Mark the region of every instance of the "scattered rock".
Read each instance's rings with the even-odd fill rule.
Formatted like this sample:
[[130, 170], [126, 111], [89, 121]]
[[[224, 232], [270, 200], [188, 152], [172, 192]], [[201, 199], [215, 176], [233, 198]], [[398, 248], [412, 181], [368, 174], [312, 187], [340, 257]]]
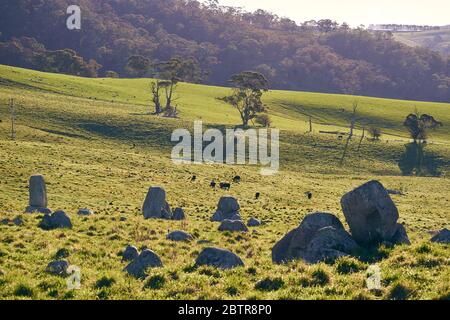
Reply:
[[450, 230], [449, 230], [445, 228], [445, 229], [442, 230], [437, 234], [430, 240], [431, 242], [449, 244], [450, 242]]
[[403, 192], [399, 191], [400, 190], [387, 189], [388, 194], [391, 195], [397, 195], [402, 196], [404, 195]]
[[203, 244], [210, 244], [211, 242], [210, 240], [200, 239], [202, 240], [198, 240], [197, 243], [198, 244], [202, 245]]
[[42, 175], [34, 175], [30, 177], [29, 184], [29, 205], [26, 210], [27, 213], [32, 213], [36, 212], [48, 214], [52, 212], [47, 208], [48, 204], [47, 199], [46, 186], [44, 178]]
[[148, 193], [144, 202], [142, 211], [145, 219], [155, 218], [158, 219], [172, 219], [172, 213], [169, 205], [166, 201], [166, 194], [165, 190], [159, 187], [151, 187], [148, 192]]
[[18, 226], [22, 226], [24, 223], [22, 218], [21, 217], [17, 217], [13, 219], [12, 222], [14, 225]]
[[78, 212], [78, 215], [85, 216], [89, 216], [94, 214], [95, 213], [91, 210], [86, 208], [82, 209], [81, 208]]
[[220, 198], [217, 209], [213, 216], [211, 220], [213, 221], [220, 222], [224, 220], [236, 220], [237, 217], [240, 221], [240, 217], [239, 213], [240, 207], [238, 201], [233, 197], [229, 196], [225, 196]]
[[393, 239], [398, 229], [397, 221], [399, 216], [398, 211], [394, 203], [390, 197], [387, 191], [379, 181], [370, 181], [344, 195], [341, 200], [341, 206], [353, 237], [357, 242], [363, 245], [368, 245], [385, 241], [393, 242]]
[[257, 219], [252, 217], [252, 218], [249, 219], [247, 223], [247, 226], [252, 227], [256, 227], [261, 225], [261, 221], [260, 221]]
[[124, 270], [130, 275], [136, 278], [141, 279], [145, 278], [147, 269], [151, 268], [162, 267], [162, 263], [159, 257], [152, 251], [148, 249], [144, 249], [138, 257], [131, 262]]
[[247, 226], [240, 220], [223, 220], [220, 225], [218, 229], [219, 231], [223, 231], [242, 232], [247, 232], [248, 230]]
[[189, 241], [193, 240], [193, 236], [186, 232], [182, 231], [176, 231], [172, 232], [167, 235], [167, 239], [173, 241]]
[[67, 276], [67, 270], [69, 267], [69, 263], [65, 260], [56, 260], [49, 263], [46, 269], [46, 273], [47, 272], [54, 275], [61, 276]]
[[197, 259], [196, 260], [195, 265], [198, 266], [204, 265], [211, 266], [222, 269], [230, 269], [241, 266], [244, 266], [244, 264], [240, 258], [235, 254], [228, 250], [210, 247], [202, 250]]
[[40, 208], [36, 207], [28, 206], [25, 211], [25, 213], [36, 213], [47, 214], [51, 214], [52, 212], [53, 211], [47, 208]]
[[173, 219], [174, 220], [185, 220], [186, 218], [184, 211], [182, 208], [177, 208], [174, 210]]
[[400, 245], [401, 244], [410, 245], [411, 243], [407, 234], [405, 227], [401, 224], [397, 224], [397, 230], [392, 239], [391, 238], [391, 243]]
[[356, 250], [358, 246], [348, 233], [345, 230], [342, 224], [337, 217], [329, 213], [315, 213], [307, 215], [298, 228], [291, 231], [278, 242], [275, 245], [272, 250], [272, 259], [274, 263], [285, 263], [294, 260], [301, 259], [307, 262], [312, 263], [328, 260], [334, 260], [339, 257], [350, 254]]
[[68, 249], [64, 248], [62, 248], [57, 251], [55, 255], [55, 259], [59, 260], [61, 259], [68, 258], [70, 254]]
[[1, 220], [0, 219], [0, 224], [4, 225], [8, 225], [10, 222], [10, 220], [6, 218]]
[[138, 257], [139, 255], [138, 249], [134, 246], [128, 245], [122, 254], [122, 260], [125, 261], [132, 261]]
[[60, 228], [72, 228], [72, 224], [70, 219], [67, 214], [63, 211], [58, 211], [52, 214], [45, 214], [39, 226], [43, 229], [46, 230], [50, 230]]

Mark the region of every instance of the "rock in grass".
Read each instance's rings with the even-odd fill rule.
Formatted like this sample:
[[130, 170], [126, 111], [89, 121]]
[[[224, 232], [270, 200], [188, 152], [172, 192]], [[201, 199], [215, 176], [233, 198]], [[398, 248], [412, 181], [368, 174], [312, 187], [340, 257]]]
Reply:
[[166, 193], [164, 189], [159, 187], [151, 187], [149, 190], [143, 205], [142, 211], [145, 219], [155, 218], [158, 219], [172, 219], [172, 213], [169, 205], [166, 201]]
[[257, 219], [252, 217], [252, 218], [249, 219], [247, 223], [247, 226], [252, 227], [256, 227], [261, 225], [261, 221], [260, 221]]
[[141, 252], [141, 254], [128, 265], [126, 267], [124, 270], [130, 275], [138, 279], [142, 279], [146, 277], [146, 272], [149, 268], [153, 268], [162, 267], [163, 265], [157, 254], [148, 249], [146, 249]]
[[174, 211], [173, 216], [173, 220], [185, 220], [186, 218], [184, 211], [182, 208], [176, 208]]
[[397, 230], [392, 239], [391, 240], [392, 243], [395, 244], [401, 244], [410, 245], [411, 243], [407, 234], [405, 227], [401, 224], [397, 224]]
[[47, 272], [54, 275], [61, 276], [67, 276], [67, 270], [69, 267], [69, 263], [65, 260], [56, 260], [49, 263], [46, 269], [46, 273]]
[[167, 235], [167, 239], [173, 241], [178, 241], [176, 242], [184, 241], [188, 242], [193, 240], [193, 236], [190, 234], [186, 232], [182, 231], [173, 231]]
[[359, 247], [349, 234], [345, 230], [342, 224], [337, 217], [329, 213], [314, 213], [306, 216], [298, 228], [291, 231], [275, 244], [272, 250], [272, 259], [274, 263], [286, 263], [293, 260], [301, 259], [309, 263], [316, 263], [322, 261], [327, 261], [334, 260], [342, 256], [350, 254]]
[[197, 266], [201, 266], [203, 265], [215, 267], [221, 269], [230, 269], [244, 265], [243, 261], [235, 254], [228, 250], [217, 248], [210, 247], [202, 250], [202, 251], [197, 258], [195, 264]]
[[398, 211], [394, 203], [390, 197], [387, 191], [379, 181], [370, 181], [344, 195], [341, 200], [341, 206], [353, 237], [359, 244], [368, 245], [385, 241], [392, 242], [399, 228], [397, 221], [399, 217]]
[[18, 226], [22, 226], [24, 223], [22, 218], [21, 217], [17, 217], [12, 220], [12, 221], [14, 225]]
[[44, 215], [41, 222], [39, 226], [43, 229], [46, 230], [50, 230], [60, 228], [72, 228], [72, 224], [70, 219], [68, 215], [63, 211], [58, 211], [52, 214], [48, 214]]
[[43, 175], [34, 175], [30, 177], [29, 184], [29, 205], [26, 210], [27, 213], [37, 212], [46, 214], [51, 212], [47, 207], [48, 205], [46, 187], [45, 181]]
[[138, 249], [134, 246], [130, 245], [128, 245], [122, 254], [122, 260], [125, 261], [132, 261], [138, 257], [139, 255]]
[[68, 249], [64, 248], [60, 249], [55, 253], [55, 259], [59, 260], [61, 259], [68, 258], [70, 254]]
[[217, 209], [213, 216], [211, 220], [213, 221], [220, 222], [224, 220], [239, 220], [241, 219], [239, 215], [240, 206], [238, 202], [234, 197], [228, 196], [223, 196], [225, 197], [221, 197], [218, 204]]
[[240, 220], [223, 220], [220, 225], [218, 229], [220, 231], [243, 232], [247, 232], [248, 230], [247, 226]]
[[438, 243], [449, 244], [450, 242], [450, 230], [449, 230], [445, 228], [445, 229], [442, 230], [431, 239], [431, 242]]
[[78, 212], [78, 215], [85, 216], [89, 216], [93, 214], [93, 211], [89, 209], [85, 208], [84, 209], [80, 209]]

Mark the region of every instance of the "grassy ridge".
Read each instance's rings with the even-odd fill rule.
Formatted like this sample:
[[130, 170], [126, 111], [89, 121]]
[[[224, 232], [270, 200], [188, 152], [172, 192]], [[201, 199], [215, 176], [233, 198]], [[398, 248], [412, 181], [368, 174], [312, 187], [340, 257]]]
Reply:
[[[191, 128], [193, 119], [201, 118], [209, 126], [233, 126], [240, 123], [237, 112], [215, 98], [228, 94], [229, 89], [185, 84], [180, 84], [180, 120], [150, 116], [149, 80], [86, 79], [0, 66], [0, 219], [21, 216], [26, 224], [20, 227], [0, 225], [0, 298], [118, 299], [210, 299], [214, 298], [273, 299], [449, 298], [449, 247], [427, 243], [431, 232], [448, 226], [449, 216], [450, 182], [446, 175], [449, 169], [448, 125], [433, 136], [434, 144], [427, 146], [427, 153], [435, 155], [443, 173], [441, 177], [402, 177], [397, 162], [404, 150], [406, 132], [401, 125], [401, 119], [415, 107], [434, 115], [445, 124], [450, 122], [450, 106], [445, 104], [410, 102], [358, 97], [363, 115], [392, 134], [379, 143], [365, 141], [357, 152], [358, 141], [352, 141], [348, 160], [343, 168], [337, 165], [344, 143], [332, 136], [317, 133], [328, 125], [315, 125], [313, 135], [307, 133], [306, 113], [312, 113], [316, 120], [334, 124], [333, 128], [345, 130], [348, 114], [355, 97], [347, 96], [274, 91], [264, 97], [277, 126], [281, 129], [281, 172], [277, 175], [262, 178], [255, 166], [200, 165], [174, 165], [170, 158], [172, 129], [182, 127]], [[346, 258], [333, 265], [322, 264], [310, 266], [300, 261], [278, 267], [271, 263], [270, 252], [272, 245], [311, 211], [331, 211], [344, 221], [339, 202], [342, 194], [370, 179], [378, 179], [387, 187], [403, 191], [406, 195], [393, 197], [413, 243], [411, 247], [380, 248], [357, 259]], [[244, 220], [254, 216], [265, 221], [265, 225], [244, 235], [217, 232], [218, 225], [209, 220], [223, 192], [209, 189], [209, 180], [228, 181], [238, 173], [242, 178], [242, 184], [232, 186], [230, 193], [239, 199]], [[27, 203], [27, 183], [30, 175], [37, 172], [44, 174], [48, 183], [49, 205], [53, 210], [64, 209], [70, 216], [75, 227], [71, 230], [44, 231], [36, 227], [41, 216], [21, 214]], [[227, 248], [240, 255], [246, 266], [232, 271], [220, 271], [209, 268], [192, 269], [192, 263], [205, 244], [174, 244], [164, 239], [167, 231], [185, 230], [195, 235], [197, 240], [209, 240], [211, 245]], [[150, 271], [149, 277], [160, 276], [165, 282], [158, 288], [128, 277], [122, 271], [125, 265], [117, 254], [128, 244], [150, 248], [161, 256], [165, 268]], [[188, 217], [186, 222], [145, 221], [139, 211], [146, 193], [151, 184], [165, 187], [170, 205], [184, 207]], [[78, 291], [67, 291], [64, 279], [43, 272], [57, 250], [62, 248], [70, 250], [69, 262], [80, 267], [82, 272], [82, 288]], [[378, 263], [383, 271], [382, 291], [378, 293], [366, 291], [364, 282], [367, 266]], [[14, 98], [17, 103], [17, 140], [9, 140], [8, 98]], [[280, 278], [283, 284], [278, 290], [265, 291], [255, 285], [258, 280]], [[75, 212], [85, 206], [97, 212], [93, 217], [78, 217]], [[253, 198], [257, 190], [263, 194], [259, 202]], [[303, 195], [307, 190], [314, 193], [310, 201]], [[354, 265], [354, 273], [346, 271], [345, 265]], [[198, 178], [194, 184], [189, 180], [194, 173]], [[99, 282], [105, 277], [113, 280]]]

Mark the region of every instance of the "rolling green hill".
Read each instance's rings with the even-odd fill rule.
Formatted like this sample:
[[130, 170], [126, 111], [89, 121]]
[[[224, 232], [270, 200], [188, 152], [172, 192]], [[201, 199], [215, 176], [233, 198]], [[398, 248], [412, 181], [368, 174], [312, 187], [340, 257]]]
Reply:
[[428, 48], [442, 53], [445, 55], [450, 55], [450, 27], [446, 27], [442, 29], [437, 31], [415, 32], [409, 32], [395, 33], [395, 37], [398, 41], [402, 42], [407, 45], [412, 46], [420, 46]]
[[[21, 216], [24, 226], [0, 225], [0, 298], [71, 299], [425, 299], [449, 298], [450, 292], [449, 246], [428, 243], [430, 233], [448, 226], [450, 190], [448, 175], [450, 167], [450, 104], [444, 104], [300, 92], [270, 91], [264, 98], [276, 128], [280, 128], [281, 172], [271, 176], [261, 176], [257, 166], [203, 165], [176, 165], [170, 160], [172, 131], [177, 128], [192, 128], [193, 119], [202, 119], [206, 127], [231, 128], [239, 124], [238, 112], [218, 99], [231, 89], [188, 84], [179, 84], [177, 105], [181, 114], [177, 120], [151, 115], [149, 85], [152, 79], [88, 79], [33, 71], [0, 65], [0, 220]], [[345, 222], [339, 201], [344, 193], [371, 179], [378, 179], [388, 188], [402, 191], [404, 196], [392, 196], [412, 242], [412, 246], [380, 247], [363, 253], [357, 258], [344, 258], [334, 264], [308, 265], [300, 260], [283, 266], [271, 263], [271, 248], [286, 232], [296, 227], [306, 214], [317, 211], [333, 212]], [[419, 177], [403, 176], [399, 166], [409, 139], [402, 125], [403, 118], [416, 109], [433, 115], [445, 125], [433, 134], [425, 149], [426, 159], [440, 174]], [[65, 210], [72, 219], [73, 229], [45, 231], [37, 227], [41, 216], [22, 214], [28, 202], [28, 177], [39, 172], [46, 177], [50, 208]], [[265, 221], [264, 225], [245, 234], [219, 232], [216, 224], [209, 221], [221, 196], [230, 193], [239, 200], [244, 221], [253, 216]], [[118, 254], [128, 244], [153, 249], [161, 258], [165, 267], [153, 270], [145, 281], [128, 278], [122, 270], [125, 266]], [[379, 126], [384, 133], [380, 142], [364, 139], [358, 149], [359, 137], [351, 142], [348, 157], [342, 167], [338, 165], [345, 141], [319, 131], [346, 131], [353, 101], [358, 101], [360, 113], [359, 129], [362, 122]], [[144, 220], [140, 210], [148, 188], [157, 185], [165, 187], [171, 207], [184, 207], [188, 219], [184, 222]], [[217, 246], [229, 249], [244, 259], [245, 267], [227, 271], [192, 267], [194, 259], [204, 246]], [[81, 268], [82, 284], [81, 290], [69, 291], [65, 286], [65, 279], [45, 273], [45, 268], [60, 248], [69, 250], [68, 262]], [[378, 292], [368, 291], [365, 286], [366, 268], [376, 262], [382, 269], [382, 289]], [[167, 231], [185, 230], [197, 237], [193, 243], [171, 243], [165, 239]], [[243, 177], [241, 184], [233, 184], [229, 193], [209, 188], [210, 180], [229, 181], [236, 175]], [[14, 98], [17, 138], [11, 141], [8, 102]], [[255, 284], [264, 279], [275, 280], [282, 285], [275, 290], [263, 290]], [[96, 213], [89, 217], [76, 216], [79, 208], [91, 208]], [[308, 114], [314, 118], [313, 133], [308, 132]], [[314, 195], [311, 201], [303, 194], [308, 191]], [[255, 200], [255, 192], [261, 192], [261, 200]], [[151, 279], [160, 279], [156, 287]], [[198, 179], [191, 183], [192, 174]]]

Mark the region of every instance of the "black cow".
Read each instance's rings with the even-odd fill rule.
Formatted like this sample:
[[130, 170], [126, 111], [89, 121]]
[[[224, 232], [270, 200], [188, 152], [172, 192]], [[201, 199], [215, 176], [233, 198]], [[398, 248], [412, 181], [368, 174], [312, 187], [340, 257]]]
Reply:
[[255, 199], [258, 200], [259, 199], [261, 194], [259, 193], [261, 192], [257, 192], [255, 195]]
[[233, 182], [236, 183], [240, 183], [241, 179], [241, 177], [240, 176], [236, 176], [233, 178]]
[[309, 200], [311, 200], [313, 196], [312, 192], [309, 191], [305, 193], [305, 194]]
[[213, 179], [210, 184], [210, 187], [214, 189], [216, 188], [216, 183]]
[[221, 183], [220, 184], [220, 188], [224, 190], [230, 190], [231, 186], [231, 185], [232, 184], [223, 182]]

